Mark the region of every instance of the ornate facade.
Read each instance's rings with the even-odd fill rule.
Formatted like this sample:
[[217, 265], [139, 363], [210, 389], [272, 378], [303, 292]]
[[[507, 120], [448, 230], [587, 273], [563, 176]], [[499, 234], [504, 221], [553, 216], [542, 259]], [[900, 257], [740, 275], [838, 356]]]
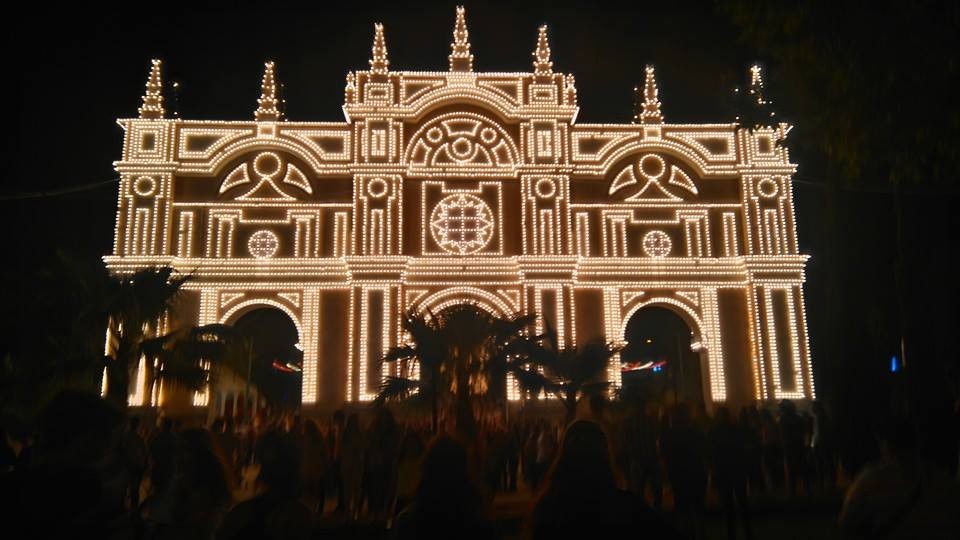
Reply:
[[[167, 324], [232, 322], [249, 310], [267, 306], [285, 311], [297, 327], [304, 356], [302, 402], [322, 406], [371, 399], [388, 367], [377, 362], [385, 351], [402, 340], [397, 318], [407, 309], [438, 309], [468, 301], [499, 315], [533, 311], [557, 328], [560, 340], [571, 345], [596, 336], [619, 341], [632, 314], [651, 304], [670, 308], [688, 323], [702, 363], [704, 400], [712, 402], [814, 397], [802, 288], [807, 257], [798, 253], [791, 188], [794, 167], [783, 144], [790, 126], [749, 131], [731, 123], [685, 125], [664, 123], [652, 67], [647, 67], [643, 106], [632, 124], [579, 124], [575, 77], [553, 71], [545, 26], [540, 29], [531, 73], [475, 73], [463, 10], [458, 9], [448, 72], [393, 71], [382, 25], [376, 25], [370, 69], [347, 74], [342, 122], [288, 122], [279, 108], [273, 63], [267, 63], [254, 121], [201, 121], [164, 118], [159, 62], [155, 60], [139, 117], [118, 121], [126, 133], [122, 160], [114, 164], [121, 177], [113, 254], [104, 258], [111, 272], [122, 273], [164, 264], [195, 275], [181, 306]], [[614, 363], [608, 376], [619, 382], [620, 371]]]

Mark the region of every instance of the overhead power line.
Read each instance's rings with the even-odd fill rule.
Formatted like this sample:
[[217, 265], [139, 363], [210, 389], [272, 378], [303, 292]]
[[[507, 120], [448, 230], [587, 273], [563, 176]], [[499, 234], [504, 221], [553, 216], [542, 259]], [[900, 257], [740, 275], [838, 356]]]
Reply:
[[12, 201], [34, 199], [47, 198], [98, 189], [104, 186], [118, 183], [120, 179], [115, 177], [108, 180], [103, 180], [78, 186], [56, 189], [21, 193], [0, 195], [0, 201]]

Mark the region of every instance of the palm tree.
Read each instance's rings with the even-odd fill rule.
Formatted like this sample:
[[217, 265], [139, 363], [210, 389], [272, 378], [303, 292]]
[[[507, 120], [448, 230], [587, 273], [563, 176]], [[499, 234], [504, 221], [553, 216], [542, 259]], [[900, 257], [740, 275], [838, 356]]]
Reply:
[[566, 410], [566, 421], [571, 421], [575, 415], [577, 398], [581, 395], [587, 395], [605, 390], [610, 383], [602, 380], [611, 359], [619, 351], [619, 347], [600, 338], [589, 341], [579, 347], [561, 347], [558, 342], [557, 333], [549, 325], [546, 331], [540, 338], [537, 346], [525, 354], [526, 362], [538, 371], [542, 369], [546, 373], [547, 381], [543, 388], [545, 392], [551, 393], [561, 400]]
[[220, 324], [209, 324], [201, 326], [187, 326], [157, 337], [144, 340], [141, 345], [141, 353], [147, 358], [148, 386], [151, 387], [161, 380], [198, 391], [215, 381], [218, 376], [226, 370], [242, 378], [247, 372], [252, 353], [250, 341], [232, 326]]
[[[440, 371], [448, 348], [442, 322], [429, 310], [422, 313], [411, 310], [402, 316], [401, 327], [408, 338], [408, 343], [389, 349], [383, 359], [384, 362], [401, 362], [400, 375], [387, 377], [374, 401], [377, 405], [393, 399], [399, 400], [408, 399], [413, 396], [429, 400], [431, 407], [432, 430], [436, 434], [438, 427], [438, 412], [440, 396]], [[416, 378], [411, 377], [414, 362], [419, 366], [420, 376]]]
[[106, 360], [107, 378], [107, 398], [121, 407], [126, 407], [132, 370], [136, 368], [143, 353], [143, 345], [146, 340], [156, 334], [160, 319], [168, 313], [190, 275], [174, 275], [174, 269], [167, 267], [142, 269], [129, 276], [122, 276], [115, 279], [106, 303], [106, 312], [109, 317], [108, 328], [116, 343], [112, 356]]
[[[532, 347], [523, 344], [529, 339], [523, 332], [536, 318], [531, 315], [504, 318], [493, 316], [471, 304], [463, 304], [446, 309], [438, 316], [429, 311], [422, 313], [410, 311], [403, 317], [402, 326], [408, 337], [408, 343], [390, 349], [384, 357], [383, 362], [402, 362], [399, 376], [388, 377], [374, 402], [381, 403], [391, 399], [427, 398], [431, 404], [433, 430], [437, 430], [438, 410], [441, 405], [454, 407], [458, 428], [470, 433], [474, 424], [472, 398], [480, 398], [480, 404], [497, 403], [503, 395], [506, 373], [521, 369], [513, 357]], [[420, 366], [420, 379], [414, 379], [409, 375], [413, 362]]]

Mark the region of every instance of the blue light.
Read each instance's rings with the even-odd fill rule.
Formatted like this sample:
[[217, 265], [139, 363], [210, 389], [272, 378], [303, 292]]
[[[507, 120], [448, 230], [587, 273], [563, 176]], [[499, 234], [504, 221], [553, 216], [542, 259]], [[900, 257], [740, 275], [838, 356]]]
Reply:
[[890, 371], [891, 373], [895, 373], [899, 371], [900, 367], [899, 361], [898, 357], [895, 355], [891, 357], [890, 362]]
[[663, 366], [654, 366], [652, 369], [653, 372], [661, 372], [663, 368], [661, 367]]

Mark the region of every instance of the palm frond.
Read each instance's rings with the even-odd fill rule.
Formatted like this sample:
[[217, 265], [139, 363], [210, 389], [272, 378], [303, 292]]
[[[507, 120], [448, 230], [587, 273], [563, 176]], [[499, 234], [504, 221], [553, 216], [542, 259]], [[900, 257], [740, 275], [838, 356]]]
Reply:
[[374, 404], [381, 405], [389, 401], [402, 401], [417, 393], [424, 391], [424, 386], [421, 381], [402, 377], [388, 376], [382, 383], [376, 396], [373, 401]]
[[418, 357], [417, 349], [409, 345], [402, 345], [400, 346], [391, 347], [384, 356], [382, 360], [384, 362], [391, 363], [400, 360], [405, 360]]

